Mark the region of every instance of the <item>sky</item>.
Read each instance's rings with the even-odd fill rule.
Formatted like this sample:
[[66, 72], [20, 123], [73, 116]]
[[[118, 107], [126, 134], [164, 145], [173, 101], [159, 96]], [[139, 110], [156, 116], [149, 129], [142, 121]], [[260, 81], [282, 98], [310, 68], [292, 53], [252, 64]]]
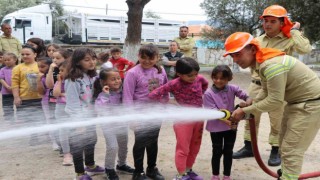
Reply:
[[[163, 19], [167, 20], [190, 21], [204, 21], [207, 19], [205, 13], [203, 9], [201, 9], [200, 4], [204, 0], [152, 0], [144, 7], [144, 12], [149, 11], [155, 12], [158, 15]], [[67, 10], [73, 11], [77, 8], [77, 12], [82, 12], [92, 14], [106, 15], [106, 7], [108, 3], [108, 8], [107, 15], [114, 16], [127, 16], [126, 13], [128, 11], [128, 7], [125, 0], [63, 0], [63, 5], [71, 5], [63, 7]], [[84, 7], [93, 7], [91, 8], [82, 8]]]

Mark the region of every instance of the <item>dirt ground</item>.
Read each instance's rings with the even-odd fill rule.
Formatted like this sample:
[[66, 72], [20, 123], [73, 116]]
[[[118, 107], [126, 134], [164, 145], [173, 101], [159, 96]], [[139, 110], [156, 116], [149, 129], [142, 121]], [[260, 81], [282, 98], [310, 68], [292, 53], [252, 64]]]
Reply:
[[[58, 152], [52, 150], [50, 142], [46, 142], [37, 146], [28, 146], [28, 137], [23, 138], [4, 140], [0, 141], [0, 180], [45, 180], [43, 179], [55, 180], [73, 179], [75, 176], [73, 166], [62, 166], [62, 158], [58, 156]], [[176, 169], [174, 164], [175, 138], [171, 123], [164, 123], [161, 130], [159, 140], [158, 167], [167, 179], [172, 179], [176, 173]], [[263, 180], [274, 179], [263, 172], [259, 167], [254, 158], [246, 158], [248, 159], [234, 160], [232, 171], [232, 176], [234, 180], [245, 180], [256, 179]], [[200, 151], [193, 169], [205, 178], [205, 180], [211, 179], [211, 142], [209, 133], [204, 130], [203, 140]], [[320, 140], [320, 134], [319, 132], [311, 146], [305, 154], [303, 169], [303, 173], [318, 171], [320, 170], [320, 158], [319, 154]], [[260, 127], [259, 140], [259, 147], [262, 158], [266, 164], [271, 148], [268, 142], [269, 124], [267, 115], [263, 114]], [[105, 142], [101, 131], [98, 127], [98, 142], [96, 146], [96, 153], [95, 155], [96, 163], [103, 166], [105, 154]], [[250, 79], [249, 72], [242, 72], [234, 74], [234, 79], [231, 83], [241, 86], [243, 89], [247, 89]], [[243, 146], [243, 128], [244, 122], [240, 122], [235, 148], [235, 151]], [[133, 141], [133, 134], [130, 130], [129, 139], [128, 165], [133, 165], [132, 151]], [[93, 180], [100, 180], [105, 179], [105, 175], [93, 176]], [[131, 178], [131, 176], [121, 174], [120, 178], [126, 180]], [[272, 167], [273, 172], [280, 167]]]

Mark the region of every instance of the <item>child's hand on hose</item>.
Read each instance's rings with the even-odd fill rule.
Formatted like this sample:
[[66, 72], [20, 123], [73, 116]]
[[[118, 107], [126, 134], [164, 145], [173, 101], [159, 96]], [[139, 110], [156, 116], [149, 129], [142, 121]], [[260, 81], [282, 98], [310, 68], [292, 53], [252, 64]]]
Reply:
[[247, 106], [246, 102], [243, 101], [239, 103], [239, 107], [242, 108]]
[[231, 127], [231, 121], [229, 120], [225, 120], [221, 121], [223, 122], [230, 127]]

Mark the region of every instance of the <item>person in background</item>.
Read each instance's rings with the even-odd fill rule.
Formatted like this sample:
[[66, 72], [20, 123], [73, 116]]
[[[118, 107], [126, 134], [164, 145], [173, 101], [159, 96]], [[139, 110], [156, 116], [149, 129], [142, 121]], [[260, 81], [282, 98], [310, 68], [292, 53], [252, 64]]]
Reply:
[[110, 49], [111, 58], [109, 60], [113, 65], [113, 67], [117, 68], [119, 71], [120, 75], [123, 81], [125, 73], [134, 66], [134, 63], [122, 57], [121, 56], [122, 52], [120, 48], [116, 47]]
[[5, 65], [3, 58], [4, 53], [1, 51], [0, 52], [0, 69], [6, 66]]
[[[51, 64], [48, 73], [46, 77], [46, 85], [49, 89], [53, 89], [55, 82], [56, 84], [58, 73], [59, 75], [59, 67], [63, 62], [68, 61], [69, 61], [72, 55], [72, 50], [61, 48], [60, 48], [52, 54], [53, 56], [52, 61], [54, 62], [52, 63]], [[50, 101], [55, 102], [56, 100], [54, 96], [53, 95], [53, 91], [50, 91], [49, 95], [50, 97]]]
[[101, 52], [98, 56], [98, 61], [100, 65], [100, 69], [106, 69], [113, 68], [113, 64], [109, 61], [110, 55], [109, 51], [103, 51], [105, 52]]
[[[3, 59], [3, 55], [4, 55], [2, 51], [0, 51], [0, 68], [1, 70], [4, 66], [5, 68], [4, 60]], [[0, 82], [0, 92], [2, 88], [2, 85]], [[1, 95], [0, 97], [1, 99]]]
[[13, 53], [5, 53], [3, 57], [3, 62], [4, 60], [5, 67], [1, 68], [0, 73], [0, 82], [2, 86], [1, 92], [2, 96], [2, 106], [4, 115], [4, 120], [13, 120], [14, 112], [13, 105], [14, 97], [13, 99], [12, 88], [11, 78], [12, 76], [12, 70], [16, 65], [18, 61], [18, 57]]
[[179, 37], [175, 38], [174, 41], [175, 41], [179, 44], [179, 48], [180, 52], [184, 54], [185, 57], [192, 57], [192, 52], [194, 45], [195, 47], [195, 42], [193, 38], [192, 37], [188, 37], [189, 29], [187, 26], [181, 26], [179, 29]]
[[46, 47], [43, 40], [40, 38], [31, 38], [27, 40], [27, 44], [31, 45], [32, 47], [36, 49], [37, 57], [37, 58], [39, 57], [46, 56]]
[[[57, 76], [57, 80], [55, 83], [53, 90], [53, 95], [56, 99], [55, 113], [55, 117], [57, 121], [63, 123], [67, 122], [68, 118], [68, 116], [65, 111], [66, 100], [65, 95], [65, 88], [64, 90], [65, 79], [64, 81], [67, 72], [68, 64], [69, 66], [69, 61], [63, 61], [59, 66], [59, 73]], [[73, 165], [73, 162], [72, 155], [70, 151], [70, 142], [69, 144], [70, 129], [68, 128], [63, 128], [59, 129], [59, 140], [61, 147], [61, 148], [63, 155], [63, 160], [62, 165], [65, 166], [69, 166]]]
[[57, 51], [57, 50], [61, 48], [59, 45], [55, 44], [49, 44], [46, 48], [46, 56], [52, 59], [53, 59], [53, 53]]
[[[284, 52], [288, 55], [292, 56], [294, 52], [301, 54], [305, 54], [310, 52], [312, 48], [308, 39], [302, 35], [303, 34], [299, 31], [300, 27], [300, 23], [298, 22], [293, 23], [289, 20], [288, 15], [286, 9], [281, 6], [277, 5], [273, 5], [266, 8], [261, 16], [263, 28], [265, 32], [264, 34], [256, 38], [262, 48], [274, 48]], [[279, 133], [281, 125], [281, 121], [283, 114], [284, 109], [284, 105], [282, 105], [272, 111], [268, 112], [270, 120], [270, 124], [269, 143], [271, 146], [271, 150], [268, 161], [268, 166], [279, 166], [281, 163], [281, 159], [279, 153]], [[233, 154], [233, 159], [239, 159], [247, 157], [253, 157], [253, 153], [251, 145], [250, 126], [247, 120], [245, 125], [244, 142], [245, 146], [238, 151]], [[262, 87], [260, 78], [257, 71], [251, 70], [251, 77], [252, 79], [249, 88], [249, 96], [253, 98], [254, 102], [258, 102], [256, 98], [258, 94]], [[261, 114], [255, 114], [256, 127], [257, 133], [259, 130], [259, 126], [260, 122]]]
[[[39, 76], [39, 72], [38, 65], [36, 61], [36, 55], [37, 57], [36, 51], [33, 47], [29, 45], [24, 45], [21, 51], [21, 56], [23, 63], [20, 64], [14, 67], [12, 71], [12, 80], [11, 78], [12, 83], [11, 87], [14, 98], [14, 104], [16, 107], [16, 111], [17, 121], [23, 124], [28, 125], [28, 123], [32, 123], [33, 126], [45, 124], [42, 108], [41, 101], [41, 96], [38, 92], [37, 85], [37, 79]], [[32, 134], [29, 142], [31, 146], [38, 145], [39, 143], [39, 136], [36, 134]]]
[[[47, 87], [45, 83], [47, 74], [50, 66], [52, 62], [51, 58], [43, 56], [44, 57], [37, 58], [37, 60], [39, 71], [39, 76], [37, 84], [38, 91], [41, 96], [42, 94], [42, 102], [41, 100], [42, 107], [45, 117], [47, 124], [51, 124], [55, 123], [54, 108], [55, 110], [55, 102], [50, 102], [49, 94], [52, 89], [47, 88]], [[58, 135], [58, 131], [51, 131], [50, 130], [49, 135], [52, 145], [52, 149], [55, 151], [60, 151], [59, 139]]]
[[164, 53], [162, 57], [162, 63], [166, 72], [169, 81], [175, 78], [176, 76], [175, 68], [177, 60], [183, 57], [184, 57], [183, 53], [177, 51], [179, 47], [179, 44], [175, 41], [171, 41], [169, 47], [169, 52]]
[[1, 25], [1, 30], [3, 33], [4, 34], [0, 36], [0, 51], [2, 51], [4, 53], [8, 52], [9, 53], [13, 53], [19, 58], [20, 58], [22, 46], [19, 40], [16, 38], [12, 36], [12, 29], [10, 25], [5, 23]]
[[[217, 65], [212, 71], [211, 76], [213, 83], [212, 87], [206, 90], [203, 99], [203, 103], [205, 108], [218, 110], [223, 109], [233, 112], [235, 109], [235, 96], [247, 102], [241, 102], [240, 105], [243, 106], [249, 105], [252, 103], [252, 99], [238, 86], [229, 84], [227, 83], [233, 79], [233, 74], [230, 68], [226, 65]], [[219, 173], [220, 175], [220, 160], [223, 154], [223, 180], [231, 180], [232, 157], [234, 144], [236, 139], [236, 127], [230, 127], [231, 123], [230, 121], [212, 120], [207, 120], [206, 128], [210, 133], [212, 144], [212, 160], [211, 158], [212, 172], [213, 176], [212, 176], [211, 180], [220, 180]], [[241, 104], [246, 103], [243, 105]]]

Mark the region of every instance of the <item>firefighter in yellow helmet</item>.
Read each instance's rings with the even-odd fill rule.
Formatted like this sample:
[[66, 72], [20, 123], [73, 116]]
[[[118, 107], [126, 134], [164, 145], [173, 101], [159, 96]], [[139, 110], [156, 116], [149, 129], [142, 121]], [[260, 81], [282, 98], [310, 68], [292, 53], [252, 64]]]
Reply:
[[[262, 48], [274, 48], [284, 52], [288, 55], [292, 55], [294, 51], [295, 52], [300, 54], [304, 54], [309, 53], [312, 49], [308, 39], [303, 36], [299, 30], [300, 26], [300, 23], [296, 22], [294, 24], [289, 20], [286, 9], [284, 7], [277, 5], [273, 5], [266, 8], [261, 16], [263, 28], [265, 32], [264, 34], [256, 38]], [[269, 143], [272, 147], [270, 155], [268, 161], [268, 165], [272, 166], [276, 166], [280, 165], [281, 161], [278, 151], [279, 147], [279, 134], [284, 105], [272, 111], [268, 112], [270, 120], [270, 126]], [[245, 127], [244, 140], [245, 146], [238, 151], [233, 154], [233, 159], [239, 159], [247, 157], [253, 157], [253, 154], [251, 146], [250, 128], [247, 120]], [[256, 100], [255, 98], [261, 88], [261, 81], [259, 76], [257, 72], [251, 69], [252, 79], [249, 88], [249, 96]], [[261, 114], [255, 114], [256, 124], [256, 128], [258, 133]]]
[[279, 50], [270, 48], [260, 48], [258, 41], [249, 34], [244, 32], [238, 32], [229, 36], [225, 43], [226, 52], [224, 56], [230, 55], [233, 59], [233, 61], [243, 68], [251, 68], [258, 73], [261, 80], [261, 88], [254, 103], [247, 107], [239, 108], [232, 113], [231, 119], [235, 121], [241, 120], [245, 114], [256, 114], [273, 111], [281, 106], [286, 102], [284, 113], [280, 129], [279, 141], [280, 155], [282, 160], [281, 165], [282, 174], [280, 180], [297, 180], [301, 171], [304, 154], [307, 149], [315, 137], [320, 127], [320, 123], [319, 119], [320, 113], [320, 80], [316, 74], [304, 64], [295, 58], [290, 56]]

